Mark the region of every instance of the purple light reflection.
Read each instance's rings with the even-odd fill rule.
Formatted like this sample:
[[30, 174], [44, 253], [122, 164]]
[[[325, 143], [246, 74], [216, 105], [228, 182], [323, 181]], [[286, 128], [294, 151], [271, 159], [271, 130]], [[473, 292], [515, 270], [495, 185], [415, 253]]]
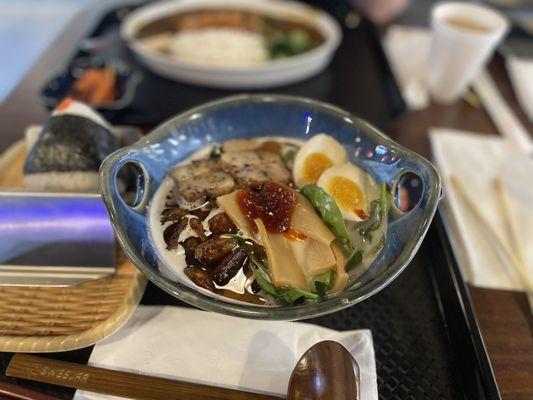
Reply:
[[39, 246], [57, 243], [84, 243], [88, 246], [114, 242], [114, 233], [102, 200], [99, 196], [42, 196], [29, 194], [24, 195], [0, 194], [0, 258], [0, 262]]

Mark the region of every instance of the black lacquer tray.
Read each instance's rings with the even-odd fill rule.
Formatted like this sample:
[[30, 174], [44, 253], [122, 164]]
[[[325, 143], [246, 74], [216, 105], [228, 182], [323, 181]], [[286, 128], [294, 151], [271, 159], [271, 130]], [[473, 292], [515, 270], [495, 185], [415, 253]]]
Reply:
[[[432, 400], [443, 399], [495, 400], [500, 398], [490, 364], [472, 311], [471, 302], [454, 257], [439, 214], [438, 213], [425, 240], [414, 260], [393, 283], [371, 298], [348, 309], [326, 316], [306, 321], [338, 330], [371, 329], [373, 337], [377, 368], [379, 398], [384, 400], [423, 399]], [[147, 305], [163, 305], [188, 306], [149, 283], [141, 303]], [[22, 385], [66, 399], [72, 398], [74, 390], [16, 379], [10, 379]], [[92, 351], [92, 347], [76, 351], [44, 355], [49, 357], [83, 363], [87, 362]], [[0, 353], [0, 380], [8, 379], [3, 374], [11, 357], [10, 353]]]
[[[479, 400], [500, 398], [492, 371], [473, 312], [471, 302], [444, 229], [441, 218], [438, 213], [415, 259], [397, 280], [373, 297], [348, 309], [326, 316], [307, 321], [338, 330], [370, 329], [373, 335], [377, 366], [379, 398], [384, 399], [466, 399]], [[404, 110], [404, 105], [372, 26], [363, 20], [355, 30], [345, 30], [343, 43], [329, 68], [320, 75], [298, 84], [276, 89], [276, 93], [298, 94], [331, 102], [355, 113], [381, 127]], [[134, 101], [126, 109], [105, 114], [113, 123], [145, 125], [149, 127], [189, 107], [234, 92], [201, 88], [177, 83], [156, 76], [140, 67], [121, 44], [103, 51], [99, 57], [120, 57], [142, 71], [144, 77]], [[187, 306], [149, 283], [141, 304], [150, 305], [170, 305]], [[90, 36], [96, 36], [117, 31], [119, 20], [130, 8], [124, 8], [107, 13]], [[15, 380], [21, 384], [69, 400], [74, 390], [20, 380]], [[76, 351], [45, 356], [83, 363], [88, 362], [92, 347]], [[0, 357], [0, 379], [9, 379], [2, 375], [12, 354], [4, 353]], [[67, 62], [67, 66], [77, 57], [87, 55], [79, 51], [74, 59]]]
[[[332, 103], [354, 113], [378, 126], [383, 128], [390, 119], [399, 115], [405, 110], [404, 102], [400, 96], [377, 37], [371, 25], [363, 19], [356, 29], [344, 29], [344, 38], [329, 67], [320, 74], [298, 83], [269, 90], [247, 91], [249, 93], [281, 93], [309, 97]], [[140, 72], [141, 80], [129, 105], [122, 110], [100, 110], [109, 121], [115, 124], [154, 126], [184, 110], [211, 100], [243, 92], [239, 91], [205, 88], [181, 83], [158, 76], [139, 64], [125, 44], [117, 40], [120, 22], [135, 6], [121, 8], [108, 12], [87, 38], [107, 38], [113, 45], [90, 54], [80, 49], [75, 54], [73, 58], [66, 63], [61, 75], [68, 74], [74, 68], [89, 57], [97, 58], [97, 63], [118, 61], [128, 64], [133, 71]], [[71, 80], [65, 79], [58, 80], [52, 77], [42, 90], [41, 94], [46, 105], [54, 104], [61, 100], [68, 90], [68, 87], [58, 89], [58, 85], [69, 85]]]

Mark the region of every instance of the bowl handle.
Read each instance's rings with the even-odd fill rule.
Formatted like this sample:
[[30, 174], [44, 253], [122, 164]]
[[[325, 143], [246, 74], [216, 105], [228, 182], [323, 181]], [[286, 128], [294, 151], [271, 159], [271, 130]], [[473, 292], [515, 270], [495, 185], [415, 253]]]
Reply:
[[393, 180], [392, 187], [392, 207], [400, 214], [407, 214], [416, 208], [422, 200], [426, 191], [427, 192], [426, 183], [418, 170], [410, 168], [402, 168]]
[[[150, 197], [150, 193], [156, 190], [156, 183], [148, 164], [142, 161], [139, 153], [130, 152], [115, 160], [105, 159], [101, 168], [102, 192], [106, 205], [116, 209], [121, 209], [123, 212], [131, 214], [145, 214]], [[123, 195], [125, 187], [124, 183], [119, 177], [120, 171], [127, 166], [132, 168], [135, 174], [136, 184], [135, 195], [132, 201], [127, 202]]]

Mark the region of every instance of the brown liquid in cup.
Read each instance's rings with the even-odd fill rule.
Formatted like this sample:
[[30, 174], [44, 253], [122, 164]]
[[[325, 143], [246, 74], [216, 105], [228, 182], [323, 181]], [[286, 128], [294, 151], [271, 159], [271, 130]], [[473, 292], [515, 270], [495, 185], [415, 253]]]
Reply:
[[461, 29], [463, 30], [481, 33], [485, 33], [490, 32], [490, 28], [481, 24], [456, 16], [452, 16], [454, 17], [449, 17], [445, 19], [445, 23], [455, 28]]

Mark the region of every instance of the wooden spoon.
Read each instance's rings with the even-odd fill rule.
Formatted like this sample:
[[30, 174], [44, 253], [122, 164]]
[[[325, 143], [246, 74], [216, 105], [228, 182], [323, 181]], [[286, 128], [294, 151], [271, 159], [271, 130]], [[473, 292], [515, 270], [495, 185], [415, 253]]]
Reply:
[[360, 378], [359, 365], [345, 347], [335, 341], [323, 341], [316, 344], [306, 351], [297, 364], [291, 375], [288, 388], [288, 400], [360, 400], [359, 391]]

